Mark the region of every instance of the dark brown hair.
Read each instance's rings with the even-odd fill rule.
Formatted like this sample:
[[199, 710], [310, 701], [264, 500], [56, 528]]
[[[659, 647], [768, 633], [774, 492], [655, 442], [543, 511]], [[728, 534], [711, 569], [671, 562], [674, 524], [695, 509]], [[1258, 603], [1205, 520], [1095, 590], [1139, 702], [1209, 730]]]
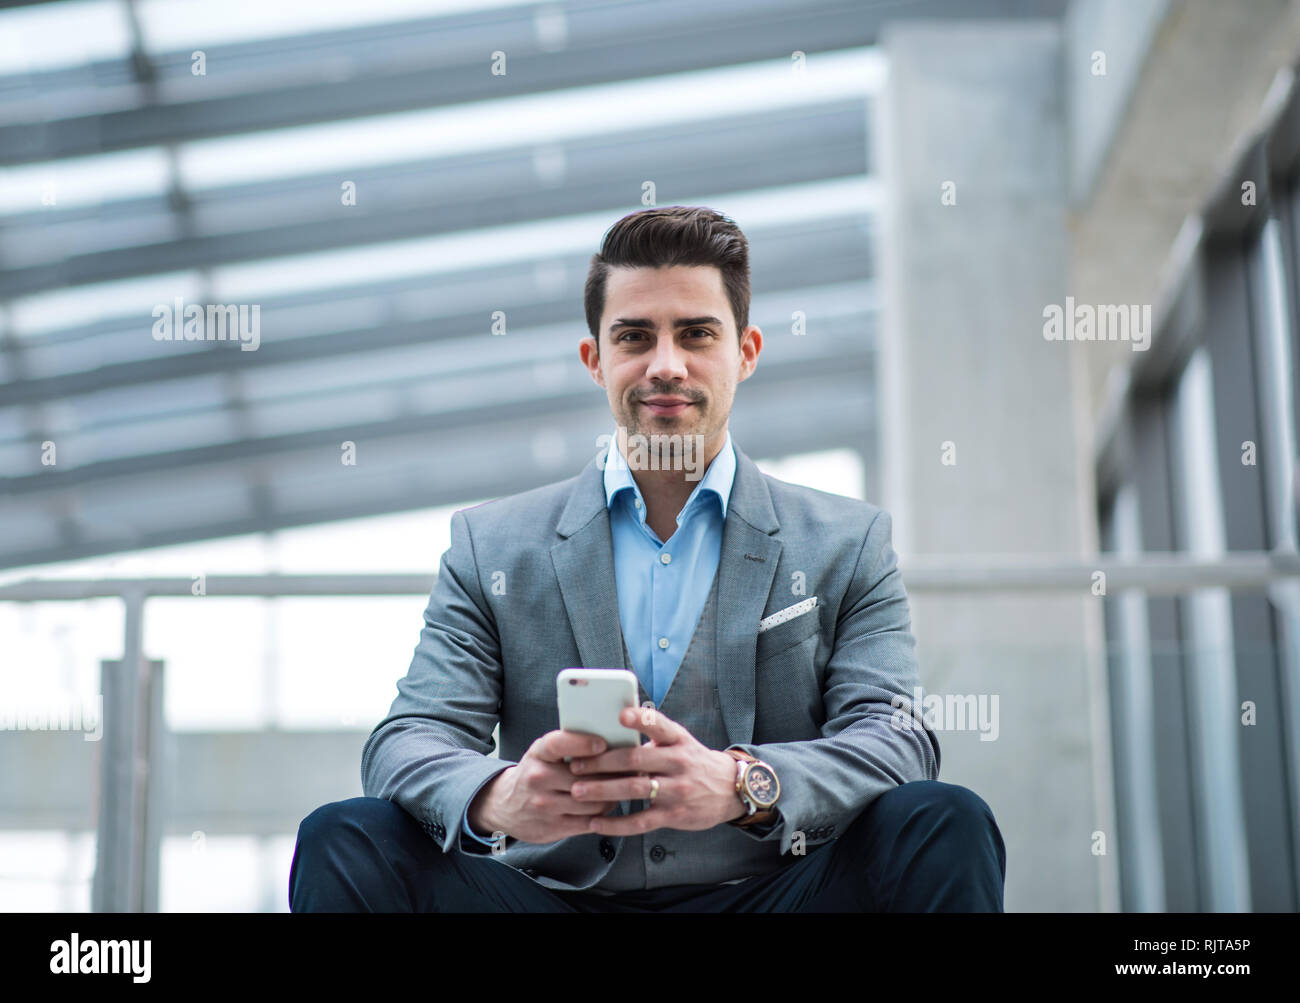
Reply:
[[735, 318], [739, 340], [748, 324], [750, 281], [747, 239], [733, 220], [707, 207], [667, 206], [642, 210], [623, 217], [605, 232], [599, 251], [592, 257], [585, 286], [584, 305], [589, 330], [599, 349], [599, 326], [605, 303], [606, 281], [611, 267], [656, 267], [704, 265], [718, 267]]

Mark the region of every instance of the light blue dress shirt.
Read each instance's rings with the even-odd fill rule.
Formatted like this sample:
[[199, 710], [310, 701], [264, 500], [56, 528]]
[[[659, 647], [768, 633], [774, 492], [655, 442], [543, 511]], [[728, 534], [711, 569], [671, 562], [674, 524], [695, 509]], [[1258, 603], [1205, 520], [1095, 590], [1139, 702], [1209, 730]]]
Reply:
[[[677, 528], [666, 543], [646, 524], [646, 504], [614, 437], [611, 441], [603, 475], [609, 511], [620, 619], [634, 671], [657, 707], [661, 706], [693, 636], [718, 569], [726, 511], [737, 465], [729, 429], [722, 447], [676, 517]], [[479, 836], [469, 827], [467, 806], [462, 825], [464, 833], [489, 846], [492, 842]]]
[[726, 509], [737, 465], [729, 430], [722, 449], [699, 481], [676, 518], [677, 528], [666, 543], [647, 525], [645, 501], [617, 447], [611, 444], [610, 461], [605, 464], [604, 481], [610, 518], [620, 619], [635, 673], [657, 707], [661, 705], [692, 638], [718, 568]]

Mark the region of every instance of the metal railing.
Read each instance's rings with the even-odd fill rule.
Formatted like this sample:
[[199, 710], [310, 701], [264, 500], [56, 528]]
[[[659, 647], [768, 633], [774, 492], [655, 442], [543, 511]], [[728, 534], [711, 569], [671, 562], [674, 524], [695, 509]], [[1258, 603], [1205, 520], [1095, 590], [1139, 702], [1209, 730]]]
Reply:
[[[155, 597], [286, 597], [427, 595], [436, 576], [413, 574], [273, 574], [213, 575], [201, 579], [182, 577], [74, 579], [28, 579], [0, 586], [0, 601], [23, 603], [118, 597], [124, 602], [123, 659], [102, 661], [105, 736], [98, 763], [97, 860], [91, 904], [95, 911], [152, 911], [158, 909], [158, 866], [163, 829], [160, 782], [169, 748], [175, 755], [179, 746], [169, 745], [163, 712], [163, 662], [144, 657], [143, 630], [146, 600]], [[1134, 561], [1101, 554], [1086, 558], [1008, 556], [914, 557], [899, 561], [908, 593], [994, 594], [1044, 591], [1092, 596], [1122, 592], [1167, 596], [1217, 588], [1235, 591], [1267, 591], [1300, 578], [1300, 553], [1236, 553], [1214, 561], [1174, 554], [1151, 554]], [[182, 759], [220, 754], [217, 736], [185, 737], [194, 748], [183, 752]], [[314, 743], [312, 756], [319, 756], [328, 733], [309, 733], [281, 741]], [[57, 751], [53, 744], [45, 746], [60, 763], [80, 753]], [[244, 743], [256, 740], [256, 733], [235, 736]]]

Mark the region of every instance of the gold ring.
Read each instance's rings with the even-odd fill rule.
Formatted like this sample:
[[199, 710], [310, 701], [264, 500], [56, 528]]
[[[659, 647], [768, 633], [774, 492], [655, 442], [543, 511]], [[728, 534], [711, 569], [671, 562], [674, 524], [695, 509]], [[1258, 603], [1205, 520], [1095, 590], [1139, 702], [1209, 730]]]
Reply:
[[653, 804], [659, 790], [659, 781], [655, 778], [652, 777], [650, 781], [651, 783], [651, 788], [649, 798], [649, 802]]

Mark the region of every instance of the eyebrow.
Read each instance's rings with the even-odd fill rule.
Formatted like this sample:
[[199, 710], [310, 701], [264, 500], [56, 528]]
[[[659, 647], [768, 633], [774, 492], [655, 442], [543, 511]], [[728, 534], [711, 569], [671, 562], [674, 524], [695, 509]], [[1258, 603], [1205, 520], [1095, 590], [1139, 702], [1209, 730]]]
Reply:
[[[655, 325], [651, 320], [644, 318], [618, 318], [610, 326], [610, 332], [622, 328], [629, 327], [654, 329]], [[721, 326], [722, 322], [718, 318], [711, 316], [678, 319], [673, 322], [673, 326], [678, 329], [712, 324]]]

